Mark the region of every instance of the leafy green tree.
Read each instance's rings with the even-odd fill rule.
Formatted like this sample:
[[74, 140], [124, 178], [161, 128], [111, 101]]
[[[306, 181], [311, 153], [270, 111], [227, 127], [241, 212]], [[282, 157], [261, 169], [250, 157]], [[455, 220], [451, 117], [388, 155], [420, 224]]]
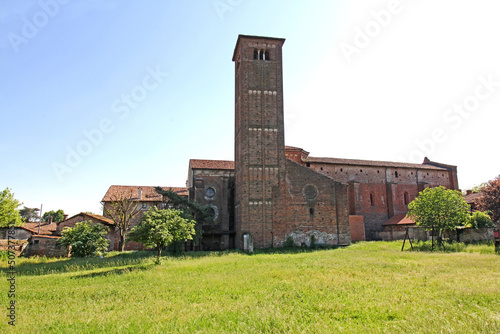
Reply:
[[36, 208], [29, 208], [25, 206], [24, 205], [23, 209], [19, 210], [19, 212], [21, 216], [25, 221], [29, 223], [37, 221], [40, 219], [39, 213], [40, 209]]
[[107, 249], [109, 245], [109, 240], [105, 238], [109, 228], [99, 224], [94, 224], [90, 221], [84, 221], [79, 223], [76, 223], [74, 227], [65, 227], [62, 231], [62, 236], [58, 241], [60, 245], [68, 247], [72, 256], [80, 257], [95, 256], [102, 255]]
[[491, 212], [491, 217], [494, 222], [500, 221], [500, 175], [494, 179], [489, 181], [482, 189], [482, 196], [479, 200], [478, 205], [479, 209], [483, 211], [487, 211]]
[[64, 212], [62, 209], [60, 209], [56, 211], [52, 210], [44, 213], [43, 216], [43, 221], [47, 222], [51, 219], [49, 218], [52, 217], [52, 221], [55, 222], [59, 222], [64, 220], [65, 213]]
[[174, 242], [192, 240], [195, 233], [194, 227], [196, 222], [179, 210], [173, 209], [168, 209], [160, 210], [155, 207], [149, 209], [142, 218], [140, 223], [129, 232], [129, 239], [142, 243], [146, 246], [153, 246], [157, 248], [158, 260], [160, 260], [162, 248]]
[[454, 230], [458, 226], [463, 226], [469, 219], [469, 213], [470, 207], [463, 198], [462, 194], [459, 191], [446, 189], [442, 186], [432, 188], [427, 188], [420, 192], [417, 198], [408, 205], [408, 211], [407, 216], [411, 218], [415, 221], [417, 226], [420, 226], [427, 230], [438, 230], [438, 240], [441, 240], [444, 230]]
[[479, 228], [492, 227], [496, 226], [492, 223], [491, 217], [485, 212], [477, 211], [470, 215], [469, 220], [465, 227], [474, 228], [478, 229]]
[[22, 203], [13, 197], [14, 195], [9, 188], [7, 188], [0, 193], [0, 227], [7, 227], [14, 223], [15, 226], [19, 226], [23, 223], [19, 212], [17, 209]]
[[[195, 244], [198, 242], [202, 235], [202, 224], [209, 224], [213, 222], [214, 218], [214, 209], [207, 205], [203, 205], [195, 201], [192, 201], [179, 195], [170, 189], [165, 190], [160, 187], [155, 187], [155, 191], [163, 197], [163, 201], [168, 207], [180, 210], [186, 215], [192, 217], [196, 222], [195, 229], [196, 233], [194, 237]], [[169, 247], [175, 252], [180, 252], [179, 243], [172, 243]]]
[[190, 200], [179, 195], [170, 189], [165, 190], [160, 187], [155, 187], [155, 191], [159, 194], [163, 196], [164, 200], [168, 206], [182, 211], [187, 214], [193, 217], [196, 222], [203, 223], [209, 223], [213, 222], [213, 210], [210, 206], [201, 204], [197, 202]]

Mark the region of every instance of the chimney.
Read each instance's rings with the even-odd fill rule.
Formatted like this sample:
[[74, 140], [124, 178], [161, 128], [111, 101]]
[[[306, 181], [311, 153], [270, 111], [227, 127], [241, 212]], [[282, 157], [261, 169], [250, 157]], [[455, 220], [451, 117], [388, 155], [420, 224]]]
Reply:
[[52, 224], [53, 218], [54, 217], [50, 216], [49, 219], [48, 223], [51, 224]]
[[139, 200], [142, 199], [142, 189], [140, 186], [138, 189], [138, 198]]
[[68, 217], [67, 213], [66, 215], [65, 213], [63, 221], [64, 219], [65, 221]]
[[472, 194], [472, 190], [466, 190], [466, 195], [468, 195]]

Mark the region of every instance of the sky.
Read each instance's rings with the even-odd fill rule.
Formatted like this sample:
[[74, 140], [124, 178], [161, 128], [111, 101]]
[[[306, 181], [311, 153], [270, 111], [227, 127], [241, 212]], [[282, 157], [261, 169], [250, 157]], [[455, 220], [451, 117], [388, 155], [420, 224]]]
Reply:
[[84, 211], [102, 213], [100, 202], [110, 185], [186, 186], [189, 159], [211, 159], [234, 160], [234, 66], [232, 55], [239, 34], [286, 38], [283, 53], [285, 144], [304, 148], [313, 156], [422, 163], [424, 156], [434, 161], [458, 166], [459, 187], [467, 189], [500, 175], [500, 156], [497, 149], [500, 100], [500, 46], [498, 42], [500, 3], [496, 0], [412, 0], [354, 1], [168, 0], [131, 1], [117, 0], [0, 0], [0, 134], [0, 191], [8, 187], [25, 206], [43, 208], [43, 212], [61, 209], [71, 215]]

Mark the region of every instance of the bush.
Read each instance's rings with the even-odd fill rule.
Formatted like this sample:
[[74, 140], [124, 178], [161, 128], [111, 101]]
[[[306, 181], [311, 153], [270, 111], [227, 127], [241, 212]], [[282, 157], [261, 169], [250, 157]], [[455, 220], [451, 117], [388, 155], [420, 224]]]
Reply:
[[465, 226], [465, 227], [478, 229], [479, 228], [494, 227], [494, 225], [490, 217], [486, 212], [476, 211], [472, 215], [471, 214], [468, 222]]
[[99, 224], [93, 225], [91, 221], [83, 221], [85, 222], [76, 223], [73, 228], [65, 227], [62, 232], [62, 236], [59, 240], [59, 244], [63, 246], [70, 247], [71, 252], [71, 256], [81, 257], [92, 256], [100, 256], [106, 251], [109, 245], [109, 241], [104, 237], [107, 234], [108, 228]]
[[288, 236], [285, 242], [284, 247], [290, 248], [295, 246], [295, 244], [293, 239], [290, 235], [289, 238]]

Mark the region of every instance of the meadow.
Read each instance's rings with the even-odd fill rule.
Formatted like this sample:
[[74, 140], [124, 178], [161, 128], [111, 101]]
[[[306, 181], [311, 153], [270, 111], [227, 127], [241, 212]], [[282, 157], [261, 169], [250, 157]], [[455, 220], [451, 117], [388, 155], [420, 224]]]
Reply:
[[[500, 333], [500, 256], [494, 254], [492, 245], [466, 246], [458, 252], [401, 251], [401, 242], [361, 242], [345, 248], [322, 250], [294, 249], [260, 251], [250, 255], [237, 252], [189, 253], [181, 257], [164, 257], [161, 265], [154, 264], [154, 252], [109, 253], [105, 258], [76, 259], [18, 258], [16, 262], [16, 327], [9, 326], [5, 315], [0, 322], [0, 332], [35, 333], [281, 333]], [[9, 299], [5, 257], [1, 262], [0, 302], [5, 314]]]

